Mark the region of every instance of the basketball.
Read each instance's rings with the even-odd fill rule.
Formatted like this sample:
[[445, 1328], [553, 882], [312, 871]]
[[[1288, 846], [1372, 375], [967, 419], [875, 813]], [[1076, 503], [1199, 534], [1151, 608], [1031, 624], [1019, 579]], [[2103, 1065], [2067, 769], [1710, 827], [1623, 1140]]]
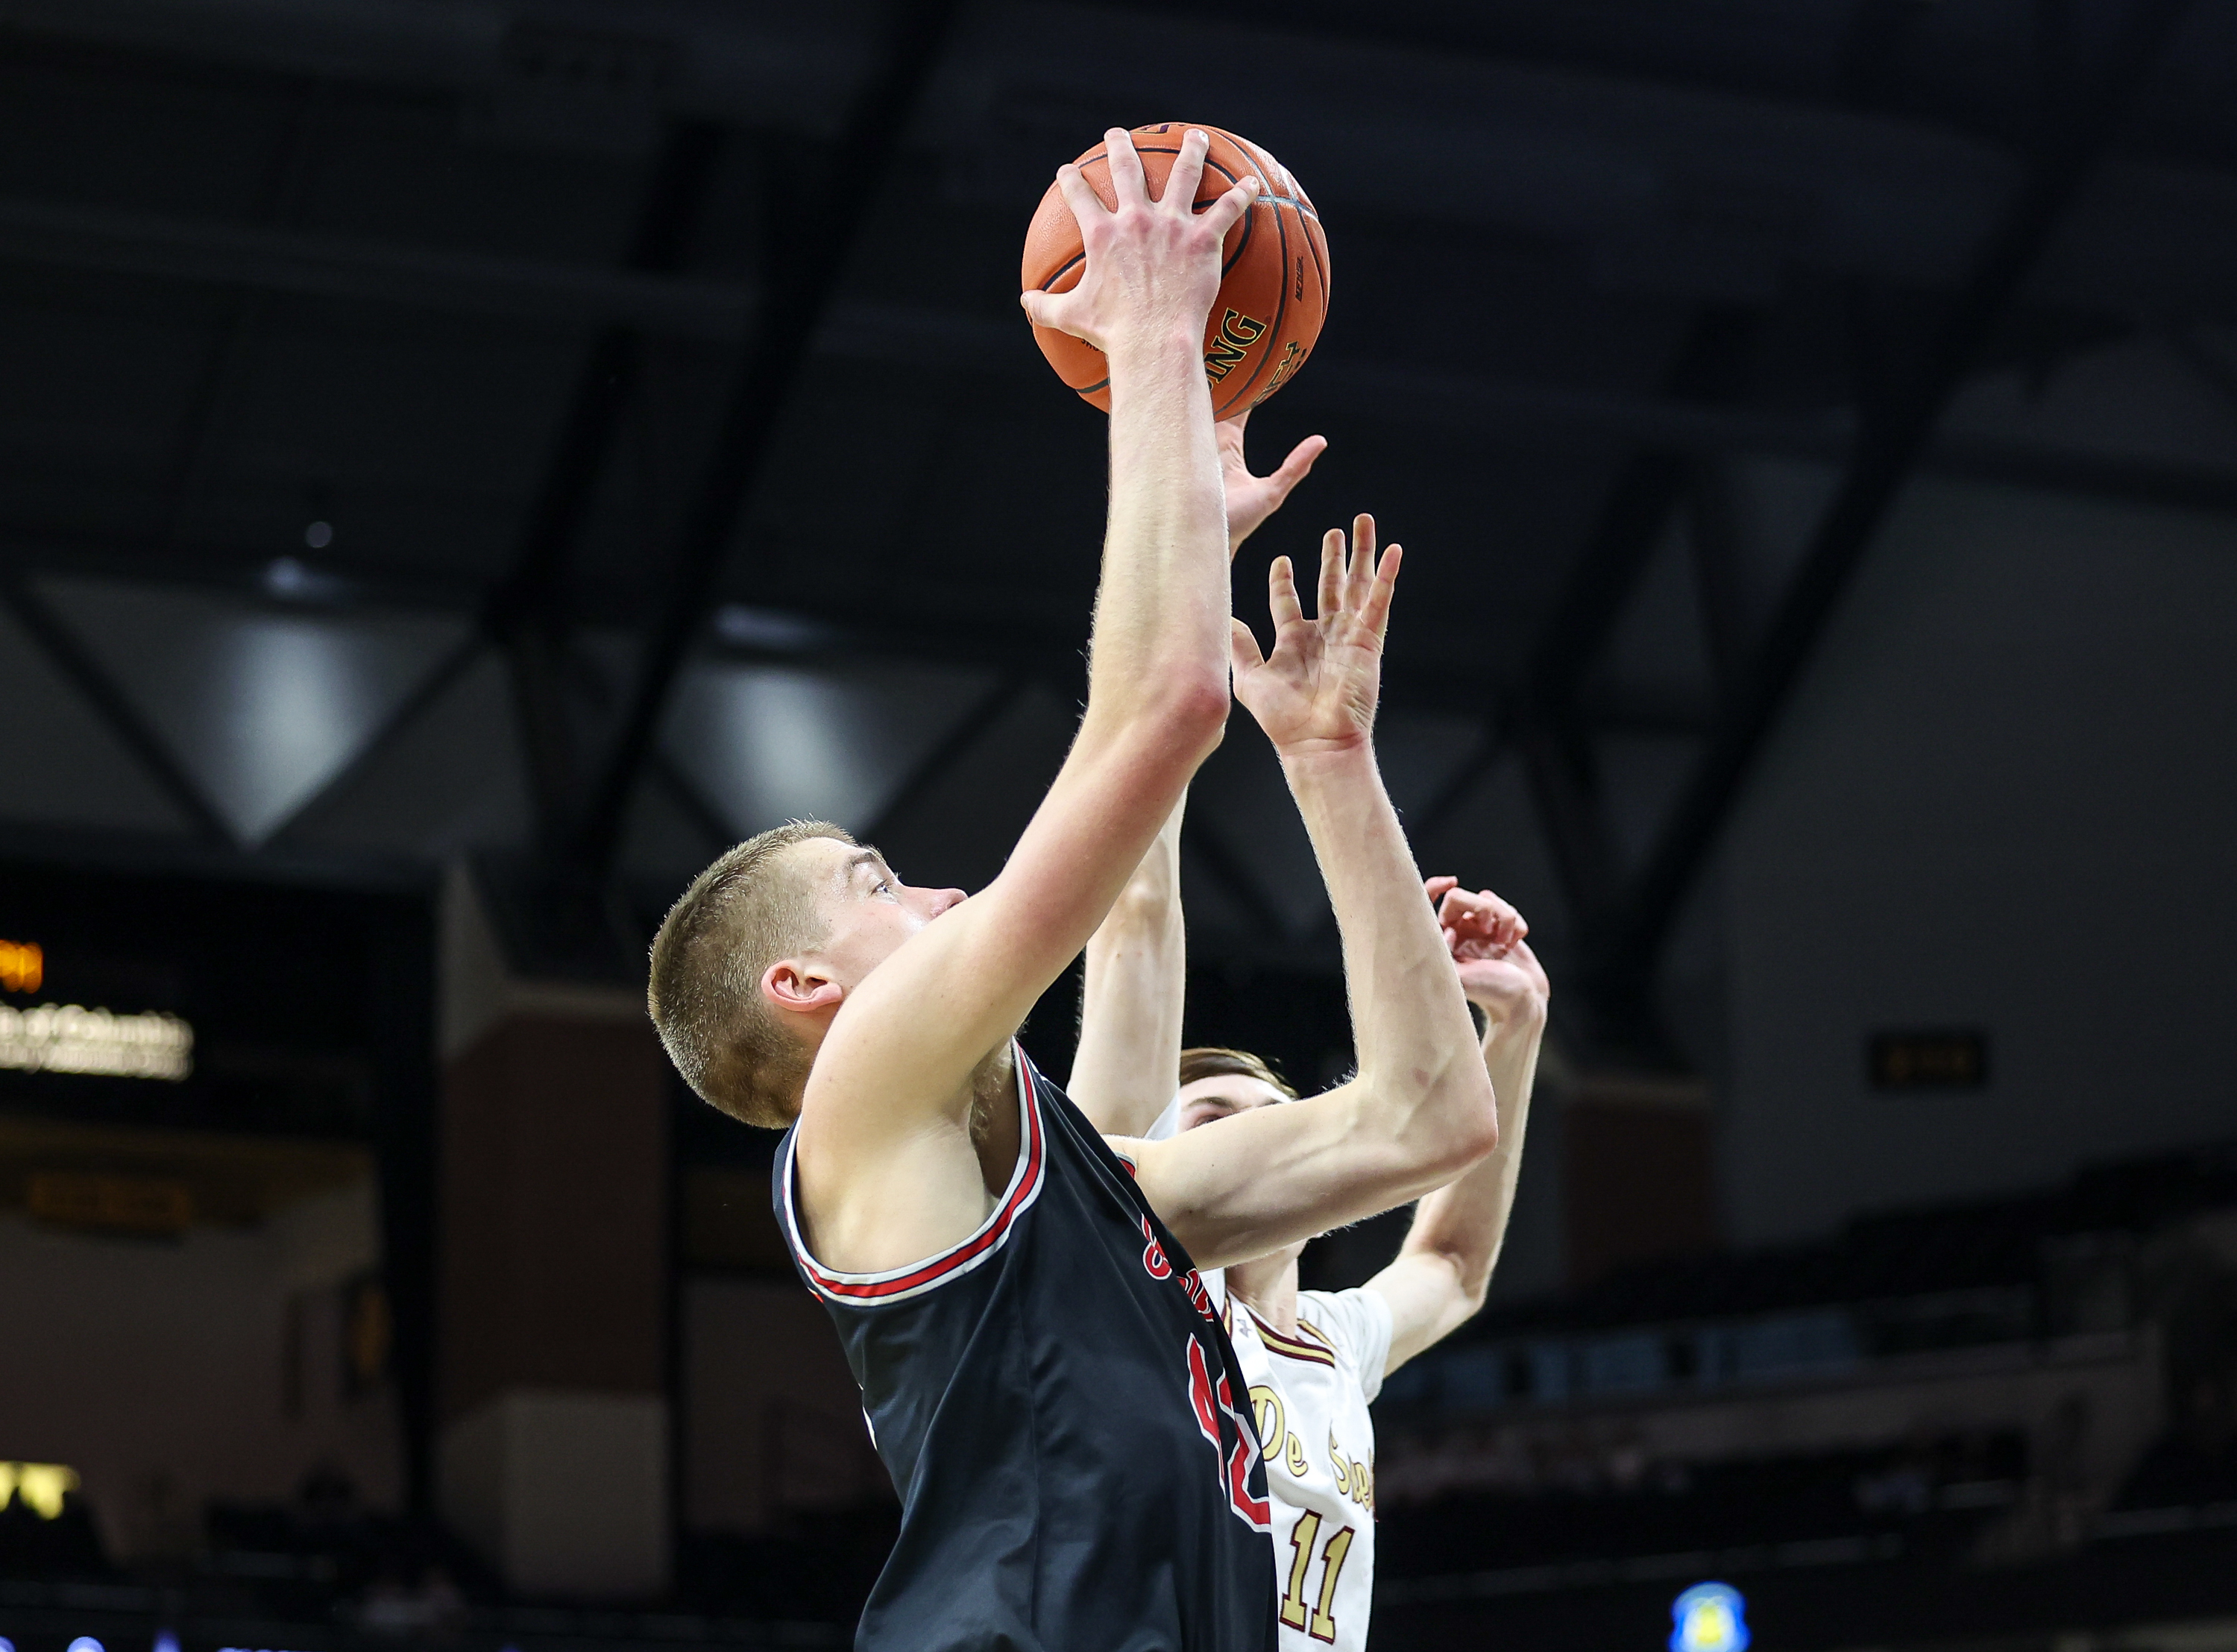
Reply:
[[[1211, 139], [1194, 208], [1200, 212], [1244, 176], [1257, 175], [1261, 189], [1255, 203], [1228, 233], [1224, 247], [1222, 284], [1207, 322], [1204, 359], [1217, 419], [1231, 418], [1264, 402], [1302, 368], [1317, 339], [1327, 309], [1330, 257], [1316, 209], [1292, 174], [1262, 148], [1219, 128], [1189, 122], [1160, 122], [1132, 129], [1151, 196], [1160, 197], [1186, 132], [1192, 123]], [[1058, 188], [1052, 184], [1039, 205], [1026, 237], [1021, 269], [1022, 287], [1060, 293], [1072, 289], [1083, 273], [1085, 256], [1081, 231]], [[1035, 326], [1036, 342], [1064, 383], [1099, 409], [1109, 410], [1108, 367], [1097, 347], [1057, 329]], [[1105, 149], [1099, 143], [1074, 163], [1106, 207], [1116, 204]]]

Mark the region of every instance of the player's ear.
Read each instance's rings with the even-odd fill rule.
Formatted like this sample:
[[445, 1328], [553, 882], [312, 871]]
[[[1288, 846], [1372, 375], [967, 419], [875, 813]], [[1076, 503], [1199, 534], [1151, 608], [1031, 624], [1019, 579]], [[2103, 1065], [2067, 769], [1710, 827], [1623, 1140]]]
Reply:
[[775, 1009], [799, 1014], [814, 1014], [835, 1011], [845, 995], [845, 986], [797, 958], [786, 958], [775, 963], [766, 970], [760, 984], [763, 1000]]

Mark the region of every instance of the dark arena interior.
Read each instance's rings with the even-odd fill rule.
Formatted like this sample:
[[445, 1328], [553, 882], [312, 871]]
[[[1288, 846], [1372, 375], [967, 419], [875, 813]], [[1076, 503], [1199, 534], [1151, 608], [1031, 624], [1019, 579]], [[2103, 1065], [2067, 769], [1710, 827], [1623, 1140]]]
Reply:
[[[1312, 360], [1250, 426], [1254, 467], [1323, 432], [1329, 451], [1237, 562], [1237, 611], [1266, 635], [1265, 566], [1364, 509], [1406, 545], [1376, 744], [1421, 868], [1500, 892], [1528, 915], [1554, 1002], [1514, 1219], [1483, 1313], [1393, 1376], [1376, 1403], [1375, 1645], [1514, 1652], [2233, 1652], [2237, 1643], [2237, 7], [2224, 0], [1231, 0], [1223, 6], [991, 0], [6, 0], [0, 30], [0, 1652], [564, 1652], [846, 1647], [900, 1517], [840, 1350], [769, 1214], [774, 1136], [700, 1103], [665, 1062], [644, 1011], [646, 943], [690, 878], [729, 844], [796, 816], [844, 824], [913, 881], [980, 890], [999, 872], [1079, 726], [1106, 491], [1105, 420], [1053, 378], [1016, 306], [1020, 239], [1055, 169], [1115, 124], [1204, 120], [1264, 142], [1311, 192], [1330, 244], [1330, 313]], [[1279, 765], [1241, 709], [1194, 786], [1179, 859], [1190, 930], [1187, 1038], [1259, 1050], [1309, 1091], [1354, 1062], [1335, 919]], [[1304, 1284], [1356, 1287], [1394, 1254], [1402, 1210], [1316, 1241]], [[1059, 1080], [1079, 1028], [1078, 968], [1046, 993], [1022, 1037]], [[1715, 1622], [1673, 1603], [1721, 1583]]]

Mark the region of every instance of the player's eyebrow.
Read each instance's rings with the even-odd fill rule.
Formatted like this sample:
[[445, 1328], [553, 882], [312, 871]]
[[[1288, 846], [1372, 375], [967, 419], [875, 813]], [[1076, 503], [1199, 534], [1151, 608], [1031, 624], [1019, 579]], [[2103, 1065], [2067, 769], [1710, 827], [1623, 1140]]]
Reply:
[[866, 866], [877, 870], [888, 876], [891, 875], [881, 852], [872, 847], [859, 851], [849, 858], [846, 864], [845, 872], [848, 881], [851, 883], [856, 872]]

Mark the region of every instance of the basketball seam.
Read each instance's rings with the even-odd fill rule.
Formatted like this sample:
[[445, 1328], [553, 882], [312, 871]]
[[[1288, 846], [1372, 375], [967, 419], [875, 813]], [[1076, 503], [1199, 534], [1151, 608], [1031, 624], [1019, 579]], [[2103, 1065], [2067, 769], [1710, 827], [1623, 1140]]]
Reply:
[[[1280, 276], [1277, 309], [1267, 328], [1267, 341], [1260, 359], [1237, 392], [1237, 398], [1222, 404], [1219, 417], [1233, 408], [1240, 398], [1245, 396], [1276, 353], [1282, 334], [1282, 324], [1289, 303], [1290, 269], [1286, 225], [1280, 205], [1276, 205], [1273, 214], [1281, 251]], [[1263, 173], [1270, 158], [1242, 141], [1236, 140], [1261, 168]]]

